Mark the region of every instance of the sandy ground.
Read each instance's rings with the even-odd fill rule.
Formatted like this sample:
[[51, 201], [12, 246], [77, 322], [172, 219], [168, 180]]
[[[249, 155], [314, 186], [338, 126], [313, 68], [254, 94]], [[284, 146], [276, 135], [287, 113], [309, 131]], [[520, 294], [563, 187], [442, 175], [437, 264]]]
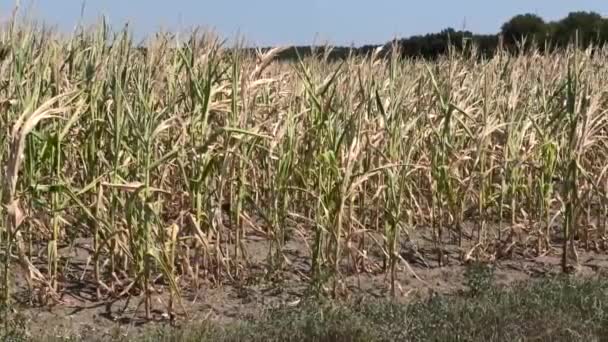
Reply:
[[[189, 290], [190, 286], [184, 285], [185, 291], [182, 295], [183, 310], [176, 302], [177, 324], [209, 320], [224, 323], [254, 317], [265, 309], [280, 305], [297, 305], [309, 292], [310, 258], [308, 249], [303, 240], [294, 238], [285, 247], [285, 256], [291, 265], [286, 267], [287, 271], [271, 275], [264, 271], [269, 242], [253, 235], [246, 237], [246, 248], [251, 264], [242, 274], [239, 281], [226, 281], [221, 284], [202, 283], [199, 290]], [[70, 251], [83, 262], [67, 265], [69, 278], [62, 279], [61, 304], [34, 306], [27, 302], [30, 298], [22, 281], [17, 282], [15, 311], [22, 313], [33, 336], [44, 334], [63, 336], [74, 334], [93, 334], [98, 336], [119, 331], [131, 334], [159, 324], [170, 324], [166, 309], [168, 290], [159, 285], [154, 297], [153, 322], [145, 321], [142, 297], [95, 300], [96, 289], [92, 281], [82, 276], [87, 254], [88, 240], [79, 240]], [[465, 270], [467, 266], [460, 260], [474, 245], [474, 241], [468, 240], [459, 249], [453, 240], [444, 244], [445, 258], [443, 267], [438, 265], [436, 247], [424, 233], [410, 233], [416, 243], [402, 243], [402, 255], [409, 265], [408, 269], [403, 262], [398, 266], [397, 279], [397, 300], [406, 301], [433, 293], [454, 294], [466, 288]], [[561, 257], [557, 248], [552, 252], [539, 256], [531, 249], [514, 246], [506, 255], [490, 261], [494, 267], [495, 279], [500, 285], [559, 274]], [[387, 273], [381, 272], [381, 250], [371, 246], [367, 252], [368, 260], [363, 263], [366, 269], [356, 273], [348, 262], [344, 262], [342, 276], [338, 287], [340, 300], [353, 297], [374, 299], [390, 296], [390, 279]], [[608, 255], [601, 252], [578, 248], [580, 266], [576, 270], [576, 276], [591, 276], [608, 271]], [[499, 249], [509, 245], [507, 238]], [[332, 288], [331, 280], [327, 286], [329, 292]]]

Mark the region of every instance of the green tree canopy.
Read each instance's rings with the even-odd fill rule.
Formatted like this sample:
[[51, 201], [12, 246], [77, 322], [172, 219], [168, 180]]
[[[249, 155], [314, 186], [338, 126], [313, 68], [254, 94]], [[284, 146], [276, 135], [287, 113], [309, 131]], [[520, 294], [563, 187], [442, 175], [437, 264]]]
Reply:
[[553, 33], [554, 40], [561, 45], [564, 45], [572, 41], [578, 30], [579, 38], [579, 42], [585, 45], [592, 43], [598, 43], [602, 41], [602, 29], [603, 29], [605, 21], [599, 13], [579, 11], [570, 13], [568, 16], [558, 22]]
[[[604, 19], [599, 13], [579, 11], [571, 13], [561, 20], [546, 22], [540, 17], [534, 14], [524, 14], [515, 16], [501, 26], [501, 33], [507, 48], [513, 48], [525, 38], [526, 44], [523, 48], [530, 48], [532, 42], [536, 42], [540, 51], [544, 51], [546, 42], [550, 43], [550, 47], [562, 48], [568, 46], [578, 32], [580, 46], [585, 47], [592, 43], [596, 45], [605, 45], [608, 41], [608, 19]], [[470, 44], [474, 44], [480, 56], [491, 56], [496, 52], [499, 41], [497, 34], [477, 34], [467, 31], [458, 31], [451, 28], [447, 28], [439, 32], [413, 36], [392, 41], [384, 44], [383, 54], [389, 54], [394, 43], [398, 45], [403, 56], [412, 57], [434, 58], [444, 55], [449, 51], [448, 46], [451, 46], [460, 51], [472, 51]], [[343, 47], [333, 47], [328, 56], [331, 60], [340, 60], [352, 55], [364, 55], [369, 54], [381, 45], [368, 45], [357, 48]], [[311, 46], [297, 46], [284, 51], [278, 55], [276, 59], [295, 60], [299, 57], [309, 56], [314, 52]]]
[[529, 42], [534, 41], [541, 42], [545, 40], [547, 33], [547, 26], [543, 19], [536, 15], [532, 14], [524, 14], [515, 16], [503, 25], [501, 31], [506, 43], [510, 45], [521, 42], [524, 38]]

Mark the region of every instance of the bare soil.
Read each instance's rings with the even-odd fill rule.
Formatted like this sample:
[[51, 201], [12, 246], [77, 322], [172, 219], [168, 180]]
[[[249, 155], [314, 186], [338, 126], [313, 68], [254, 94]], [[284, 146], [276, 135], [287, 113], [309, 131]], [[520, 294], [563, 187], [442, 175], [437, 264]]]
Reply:
[[[125, 297], [118, 299], [96, 300], [96, 287], [87, 274], [91, 273], [89, 259], [90, 241], [81, 239], [60, 252], [65, 256], [69, 255], [70, 264], [64, 264], [64, 272], [69, 275], [61, 281], [61, 302], [53, 305], [31, 305], [31, 295], [18, 273], [15, 286], [16, 303], [13, 309], [24, 316], [32, 336], [51, 335], [58, 336], [79, 335], [136, 334], [148, 328], [171, 323], [166, 308], [168, 289], [160, 285], [154, 296], [153, 322], [144, 320], [143, 297]], [[227, 323], [254, 317], [270, 307], [285, 305], [297, 305], [309, 292], [311, 261], [307, 245], [312, 238], [294, 236], [285, 247], [286, 266], [284, 271], [271, 274], [267, 272], [268, 241], [255, 235], [247, 235], [245, 245], [250, 265], [243, 270], [239, 280], [225, 281], [220, 284], [202, 283], [197, 291], [186, 283], [182, 295], [183, 308], [176, 302], [176, 324], [209, 320], [221, 323]], [[477, 239], [465, 239], [459, 248], [455, 238], [445, 241], [443, 266], [439, 266], [437, 250], [426, 229], [410, 233], [411, 243], [402, 243], [402, 258], [409, 263], [400, 262], [397, 274], [397, 300], [405, 301], [434, 294], [456, 294], [466, 288], [465, 271], [468, 265], [461, 260], [468, 255], [484, 259], [484, 255], [495, 256], [486, 258], [494, 267], [495, 278], [498, 284], [507, 286], [512, 283], [561, 274], [561, 250], [556, 248], [539, 256], [533, 249], [510, 243], [509, 237], [504, 237], [501, 243], [485, 254], [472, 250]], [[358, 273], [347, 260], [343, 263], [341, 277], [336, 287], [339, 300], [356, 298], [363, 300], [390, 296], [390, 273], [382, 271], [382, 250], [367, 240], [366, 258], [360, 265]], [[579, 266], [575, 270], [575, 276], [588, 277], [608, 272], [608, 255], [599, 251], [586, 250], [578, 247]], [[326, 287], [327, 293], [332, 293], [333, 283], [330, 279]], [[509, 252], [501, 256], [500, 250]], [[403, 241], [410, 240], [403, 235]]]

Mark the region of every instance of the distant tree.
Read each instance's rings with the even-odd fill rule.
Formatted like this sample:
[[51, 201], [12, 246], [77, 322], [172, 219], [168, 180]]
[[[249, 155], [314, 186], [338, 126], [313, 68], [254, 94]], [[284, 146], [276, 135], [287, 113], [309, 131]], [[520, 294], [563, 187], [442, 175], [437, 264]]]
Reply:
[[528, 45], [534, 41], [541, 44], [545, 41], [547, 34], [547, 26], [543, 19], [536, 15], [532, 14], [524, 14], [522, 15], [517, 15], [504, 24], [501, 29], [501, 33], [503, 36], [505, 43], [511, 46], [521, 42], [525, 39]]
[[602, 43], [605, 44], [608, 40], [608, 19], [602, 19], [600, 31], [601, 31], [601, 36], [600, 38]]
[[578, 30], [579, 41], [584, 47], [592, 43], [600, 43], [602, 38], [602, 31], [604, 20], [598, 13], [581, 11], [579, 12], [572, 12], [566, 17], [558, 22], [557, 23], [554, 34], [555, 39], [560, 45], [564, 46], [573, 41], [574, 38]]
[[[582, 47], [590, 43], [605, 44], [608, 40], [608, 19], [603, 19], [599, 14], [592, 12], [572, 12], [566, 17], [558, 21], [546, 22], [538, 16], [533, 14], [524, 14], [513, 17], [501, 27], [501, 33], [507, 48], [514, 46], [525, 38], [528, 47], [535, 41], [539, 49], [546, 52], [544, 48], [565, 47], [571, 42], [577, 31], [579, 32], [579, 41]], [[379, 47], [384, 47], [380, 56], [385, 56], [392, 52], [393, 44], [397, 45], [402, 56], [406, 57], [434, 59], [447, 54], [450, 47], [469, 57], [473, 51], [479, 57], [490, 57], [496, 52], [499, 40], [497, 35], [481, 35], [466, 31], [458, 31], [451, 28], [447, 28], [439, 32], [393, 40], [380, 45], [365, 45], [358, 48], [352, 47], [334, 47], [327, 54], [328, 60], [342, 60], [351, 56], [362, 56], [369, 55]], [[326, 51], [322, 46], [314, 49], [310, 46], [294, 46], [278, 54], [277, 59], [296, 61], [298, 57], [323, 56]]]

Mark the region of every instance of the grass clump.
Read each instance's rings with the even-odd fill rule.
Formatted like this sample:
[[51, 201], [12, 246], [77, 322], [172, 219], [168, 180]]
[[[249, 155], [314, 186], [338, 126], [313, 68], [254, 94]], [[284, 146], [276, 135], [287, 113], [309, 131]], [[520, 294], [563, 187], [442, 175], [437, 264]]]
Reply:
[[[406, 304], [388, 300], [342, 304], [336, 302], [313, 300], [305, 302], [297, 307], [284, 307], [271, 310], [258, 318], [231, 325], [219, 326], [207, 323], [194, 327], [167, 330], [161, 329], [135, 340], [148, 342], [157, 341], [602, 341], [608, 332], [608, 312], [604, 305], [608, 300], [608, 285], [599, 279], [579, 280], [559, 277], [520, 284], [505, 289], [492, 285], [481, 291], [477, 288], [470, 288], [467, 293], [459, 295], [440, 295], [416, 299]], [[481, 273], [476, 277], [483, 278]]]

